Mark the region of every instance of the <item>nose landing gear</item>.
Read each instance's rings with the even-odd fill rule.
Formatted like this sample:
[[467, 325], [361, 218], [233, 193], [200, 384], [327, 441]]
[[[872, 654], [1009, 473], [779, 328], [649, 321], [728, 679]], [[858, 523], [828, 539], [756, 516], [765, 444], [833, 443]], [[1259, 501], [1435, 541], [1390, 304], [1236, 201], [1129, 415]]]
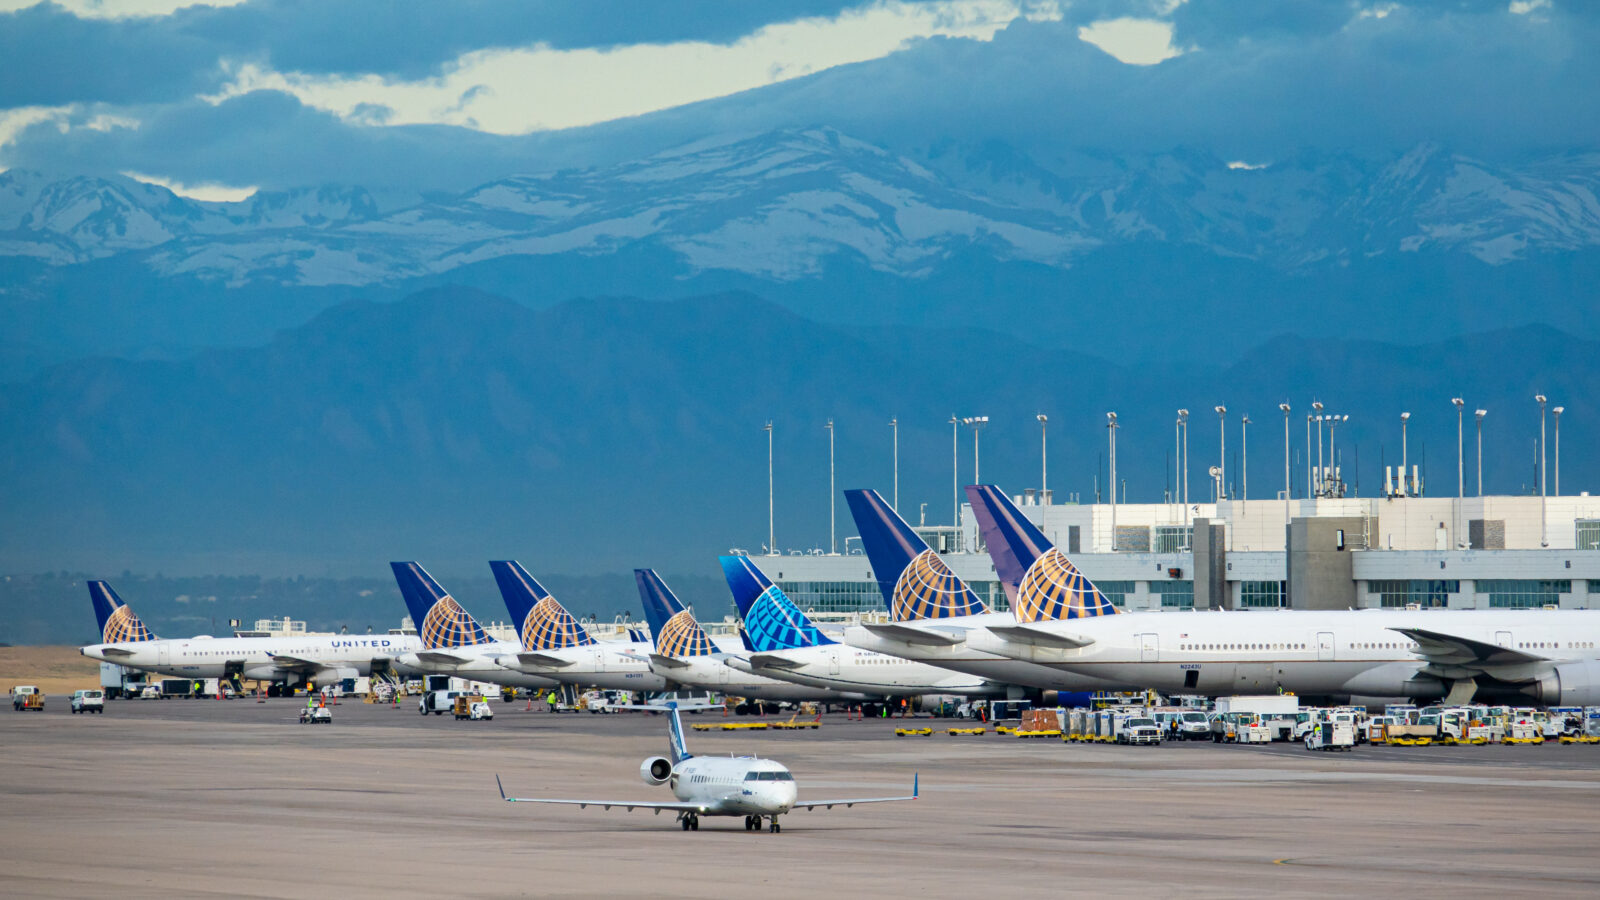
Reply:
[[[777, 816], [775, 815], [771, 817], [771, 821], [769, 829], [770, 833], [781, 833], [781, 828]], [[759, 816], [757, 819], [757, 826], [759, 829]]]

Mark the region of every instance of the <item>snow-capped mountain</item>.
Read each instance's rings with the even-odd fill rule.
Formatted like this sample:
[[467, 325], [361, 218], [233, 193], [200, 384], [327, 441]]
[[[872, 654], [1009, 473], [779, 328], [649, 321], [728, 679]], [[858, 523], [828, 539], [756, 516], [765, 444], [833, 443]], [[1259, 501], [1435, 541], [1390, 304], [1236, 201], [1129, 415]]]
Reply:
[[1467, 254], [1489, 264], [1600, 244], [1600, 153], [1574, 153], [1506, 170], [1426, 144], [1385, 163], [1311, 153], [1283, 161], [1229, 163], [1193, 149], [1140, 158], [1079, 154], [1038, 161], [1005, 144], [945, 145], [910, 158], [824, 128], [704, 141], [610, 168], [503, 178], [452, 197], [385, 211], [363, 188], [332, 186], [256, 195], [239, 203], [205, 203], [127, 178], [49, 180], [30, 172], [0, 172], [0, 253], [63, 265], [134, 253], [153, 275], [190, 275], [231, 284], [362, 285], [395, 283], [508, 256], [603, 255], [647, 247], [677, 262], [672, 276], [722, 270], [780, 283], [808, 279], [839, 257], [894, 276], [915, 279], [936, 271], [953, 255], [975, 250], [999, 262], [1028, 262], [1062, 269], [1105, 247], [1145, 243], [1180, 244], [1289, 269], [1363, 257], [1410, 252]]

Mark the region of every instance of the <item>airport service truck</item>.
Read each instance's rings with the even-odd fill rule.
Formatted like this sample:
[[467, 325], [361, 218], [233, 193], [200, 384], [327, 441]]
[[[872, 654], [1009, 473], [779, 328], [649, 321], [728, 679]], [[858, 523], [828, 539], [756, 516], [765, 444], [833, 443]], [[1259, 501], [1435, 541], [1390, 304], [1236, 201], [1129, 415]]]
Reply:
[[1268, 695], [1239, 695], [1217, 698], [1214, 712], [1219, 716], [1234, 713], [1252, 713], [1260, 719], [1260, 724], [1267, 730], [1270, 740], [1293, 740], [1299, 709], [1299, 698], [1293, 695], [1272, 694]]
[[45, 696], [36, 686], [28, 685], [14, 686], [11, 691], [13, 701], [14, 711], [23, 711], [27, 710], [44, 711]]

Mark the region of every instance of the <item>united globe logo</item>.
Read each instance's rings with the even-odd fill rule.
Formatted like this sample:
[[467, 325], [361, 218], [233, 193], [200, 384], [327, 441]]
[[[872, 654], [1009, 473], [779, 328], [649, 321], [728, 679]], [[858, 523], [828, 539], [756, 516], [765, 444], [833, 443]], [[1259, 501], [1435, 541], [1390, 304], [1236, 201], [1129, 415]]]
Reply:
[[1018, 586], [1015, 609], [1016, 619], [1022, 623], [1028, 623], [1109, 615], [1118, 612], [1111, 602], [1056, 549], [1052, 548], [1039, 557], [1027, 571]]
[[142, 642], [152, 640], [153, 636], [147, 628], [128, 606], [117, 607], [108, 617], [103, 632], [103, 642], [108, 643]]
[[918, 554], [906, 567], [895, 585], [891, 613], [894, 621], [911, 621], [981, 614], [989, 611], [986, 606], [943, 562], [930, 548]]
[[711, 654], [714, 650], [708, 637], [688, 611], [684, 610], [675, 614], [664, 623], [657, 644], [659, 652], [668, 656], [698, 656]]
[[538, 650], [559, 649], [592, 645], [595, 641], [567, 610], [552, 597], [546, 596], [533, 606], [525, 618], [521, 636], [525, 647]]
[[436, 602], [425, 616], [420, 632], [426, 647], [456, 647], [469, 646], [487, 642], [487, 636], [473, 618], [451, 597], [447, 595]]

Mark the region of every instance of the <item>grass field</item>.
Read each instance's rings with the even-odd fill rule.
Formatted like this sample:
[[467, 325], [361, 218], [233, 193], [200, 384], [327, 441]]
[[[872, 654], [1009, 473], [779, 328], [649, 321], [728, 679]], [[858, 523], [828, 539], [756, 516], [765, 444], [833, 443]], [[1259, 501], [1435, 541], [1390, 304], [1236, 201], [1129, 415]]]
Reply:
[[81, 655], [77, 646], [22, 646], [18, 647], [0, 647], [0, 688], [9, 692], [11, 686], [24, 684], [37, 686], [47, 694], [70, 694], [73, 690], [99, 687], [99, 662]]

